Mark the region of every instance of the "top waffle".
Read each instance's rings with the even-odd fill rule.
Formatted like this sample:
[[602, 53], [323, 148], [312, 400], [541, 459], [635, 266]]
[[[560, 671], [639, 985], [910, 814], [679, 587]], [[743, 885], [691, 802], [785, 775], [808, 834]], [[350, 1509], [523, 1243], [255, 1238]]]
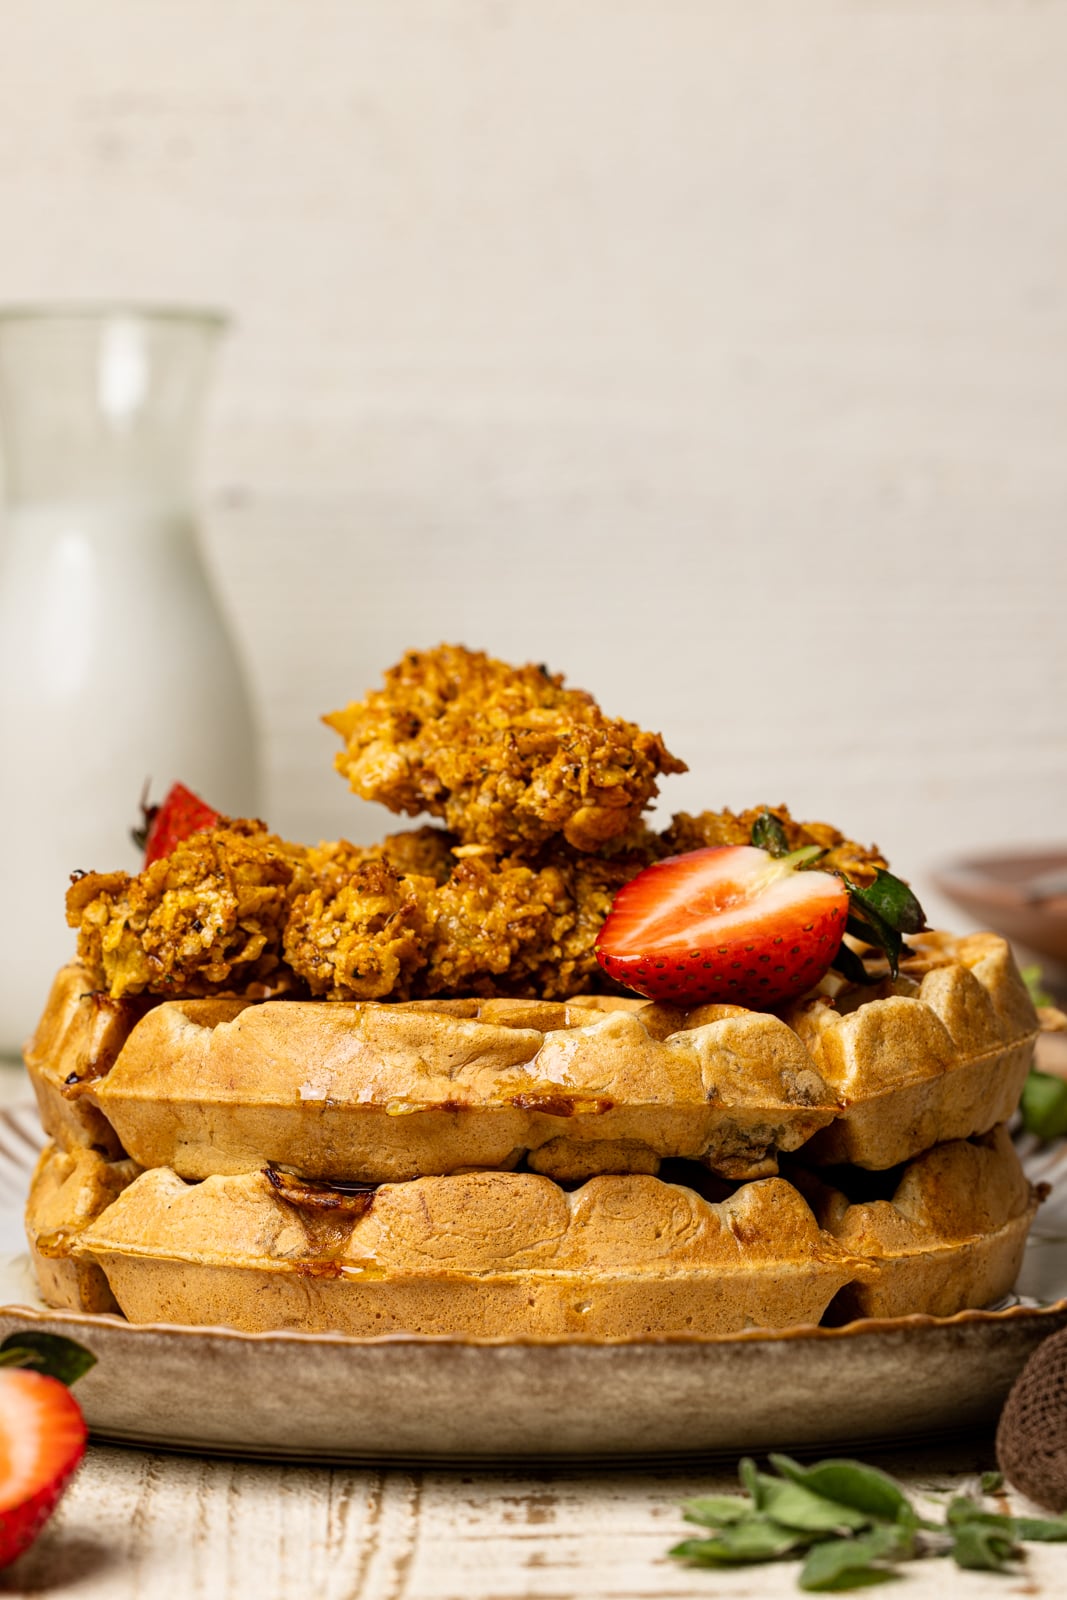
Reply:
[[886, 1169], [938, 1143], [987, 1131], [1014, 1111], [1036, 1038], [1037, 1017], [1004, 940], [984, 934], [962, 939], [925, 935], [897, 981], [866, 990], [827, 979], [820, 994], [777, 1015], [717, 1004], [684, 1011], [669, 1006], [595, 997], [563, 1003], [512, 1000], [427, 1001], [404, 1004], [212, 999], [158, 1003], [89, 994], [85, 972], [75, 965], [61, 970], [27, 1056], [46, 1130], [64, 1146], [91, 1145], [194, 1180], [269, 1164], [291, 1167], [310, 1178], [391, 1181], [527, 1162], [534, 1170], [563, 1181], [619, 1172], [655, 1173], [664, 1157], [696, 1159], [730, 1179], [764, 1176], [776, 1171], [778, 1153], [805, 1147], [805, 1159]]

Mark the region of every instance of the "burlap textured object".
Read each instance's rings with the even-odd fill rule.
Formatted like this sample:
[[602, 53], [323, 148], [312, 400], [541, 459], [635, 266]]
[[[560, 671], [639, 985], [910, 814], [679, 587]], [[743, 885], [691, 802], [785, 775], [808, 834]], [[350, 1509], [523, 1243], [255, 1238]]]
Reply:
[[1037, 1504], [1056, 1513], [1067, 1511], [1067, 1329], [1045, 1340], [1030, 1359], [1012, 1388], [1001, 1416], [996, 1439], [997, 1460], [1002, 1472], [1013, 1486]]

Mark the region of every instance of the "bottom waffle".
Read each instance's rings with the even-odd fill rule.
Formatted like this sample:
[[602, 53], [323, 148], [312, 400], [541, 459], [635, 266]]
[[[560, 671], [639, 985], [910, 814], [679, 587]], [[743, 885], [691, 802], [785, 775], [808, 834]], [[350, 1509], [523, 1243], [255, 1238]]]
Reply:
[[731, 1335], [750, 1328], [786, 1328], [856, 1315], [945, 1314], [1000, 1298], [1012, 1285], [1038, 1197], [1027, 1183], [1004, 1131], [939, 1147], [905, 1166], [889, 1199], [861, 1200], [806, 1174], [747, 1182], [715, 1201], [687, 1186], [646, 1176], [599, 1176], [571, 1190], [533, 1173], [476, 1172], [362, 1188], [305, 1183], [280, 1172], [259, 1171], [188, 1184], [168, 1169], [139, 1170], [88, 1151], [44, 1152], [31, 1189], [26, 1225], [42, 1294], [51, 1305], [98, 1311], [113, 1301], [130, 1321], [229, 1326], [251, 1332], [285, 1329], [365, 1336], [397, 1333], [505, 1338], [556, 1337], [603, 1339], [675, 1335]]

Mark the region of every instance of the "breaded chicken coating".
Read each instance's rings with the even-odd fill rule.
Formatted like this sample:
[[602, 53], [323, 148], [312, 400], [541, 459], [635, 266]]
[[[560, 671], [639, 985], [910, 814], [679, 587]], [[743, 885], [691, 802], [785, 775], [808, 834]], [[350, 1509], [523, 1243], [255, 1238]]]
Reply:
[[841, 871], [862, 884], [873, 881], [875, 867], [886, 868], [887, 864], [876, 846], [864, 846], [850, 840], [829, 824], [817, 822], [800, 823], [793, 819], [786, 805], [752, 807], [740, 813], [706, 811], [695, 816], [685, 813], [675, 814], [669, 827], [660, 835], [662, 856], [682, 854], [705, 847], [749, 844], [754, 823], [765, 812], [770, 812], [782, 824], [790, 850], [814, 844], [828, 852], [813, 864], [821, 871]]
[[385, 687], [323, 719], [346, 741], [334, 763], [356, 793], [409, 816], [425, 812], [441, 817], [461, 842], [484, 844], [502, 852], [531, 853], [559, 833], [578, 851], [594, 851], [627, 833], [657, 792], [657, 776], [687, 770], [666, 748], [661, 738], [623, 720], [606, 718], [588, 693], [563, 687], [563, 678], [540, 666], [511, 667], [480, 652], [446, 644], [427, 652], [410, 652], [385, 675]]
[[419, 994], [535, 994], [526, 958], [538, 959], [560, 918], [568, 909], [565, 887], [558, 873], [535, 869], [512, 858], [503, 860], [483, 855], [460, 860], [448, 880], [431, 896], [435, 914], [427, 964], [415, 980]]
[[646, 866], [667, 856], [711, 845], [748, 843], [755, 818], [769, 808], [782, 824], [791, 849], [815, 842], [829, 851], [817, 865], [868, 881], [882, 857], [822, 823], [795, 823], [785, 806], [677, 816], [661, 835], [637, 821], [620, 842], [626, 849], [580, 852], [558, 838], [531, 855], [497, 853], [485, 845], [457, 845], [453, 835], [436, 828], [412, 829], [365, 848], [342, 840], [305, 849], [269, 835], [261, 823], [234, 823], [192, 835], [167, 856], [137, 876], [90, 874], [71, 886], [67, 919], [80, 930], [79, 952], [114, 996], [144, 993], [174, 997], [282, 986], [332, 1000], [400, 999], [463, 995], [565, 998], [613, 988], [596, 961], [595, 944], [616, 892]]
[[384, 859], [358, 860], [346, 877], [338, 878], [336, 857], [330, 864], [331, 877], [322, 879], [314, 888], [294, 901], [284, 935], [285, 960], [316, 997], [342, 1000], [407, 999], [412, 975], [425, 964], [433, 926], [435, 884], [433, 878], [401, 875]]
[[385, 860], [397, 873], [429, 878], [438, 883], [445, 882], [456, 865], [453, 847], [456, 843], [455, 837], [440, 829], [429, 826], [388, 835], [380, 844], [359, 847], [346, 840], [321, 843], [306, 850], [307, 861], [314, 883], [328, 897], [336, 893], [360, 863]]
[[67, 895], [67, 921], [79, 930], [78, 951], [99, 986], [116, 998], [145, 993], [167, 997], [194, 997], [278, 982], [281, 974], [282, 939], [294, 888], [308, 882], [305, 852], [269, 833], [262, 822], [238, 820], [190, 835], [171, 852], [134, 877], [123, 872], [86, 874], [73, 881]]
[[372, 847], [373, 854], [386, 860], [399, 873], [432, 878], [438, 884], [445, 883], [456, 866], [456, 858], [453, 851], [458, 842], [456, 837], [442, 829], [430, 826], [387, 835], [380, 845]]
[[459, 847], [460, 858], [445, 882], [398, 872], [384, 858], [368, 862], [335, 850], [325, 861], [320, 851], [310, 853], [317, 868], [317, 887], [295, 901], [285, 938], [286, 960], [312, 993], [334, 999], [401, 998], [465, 995], [563, 998], [609, 986], [593, 954], [596, 938], [616, 890], [651, 859], [637, 852], [612, 860], [584, 855], [561, 844], [532, 861], [498, 856], [482, 847]]

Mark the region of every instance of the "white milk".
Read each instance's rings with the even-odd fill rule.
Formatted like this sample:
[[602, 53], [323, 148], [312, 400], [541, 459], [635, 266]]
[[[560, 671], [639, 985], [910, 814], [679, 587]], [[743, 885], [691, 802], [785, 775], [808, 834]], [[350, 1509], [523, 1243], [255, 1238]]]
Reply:
[[231, 814], [256, 814], [257, 792], [252, 724], [242, 673], [198, 559], [192, 522], [187, 515], [138, 505], [53, 503], [10, 507], [0, 527], [0, 853], [3, 865], [0, 919], [0, 1054], [17, 1052], [38, 1018], [54, 970], [74, 952], [75, 934], [64, 924], [64, 894], [73, 870], [137, 869], [138, 857], [128, 832], [139, 820], [138, 801], [147, 778], [157, 801], [175, 779], [183, 781], [210, 803]]

